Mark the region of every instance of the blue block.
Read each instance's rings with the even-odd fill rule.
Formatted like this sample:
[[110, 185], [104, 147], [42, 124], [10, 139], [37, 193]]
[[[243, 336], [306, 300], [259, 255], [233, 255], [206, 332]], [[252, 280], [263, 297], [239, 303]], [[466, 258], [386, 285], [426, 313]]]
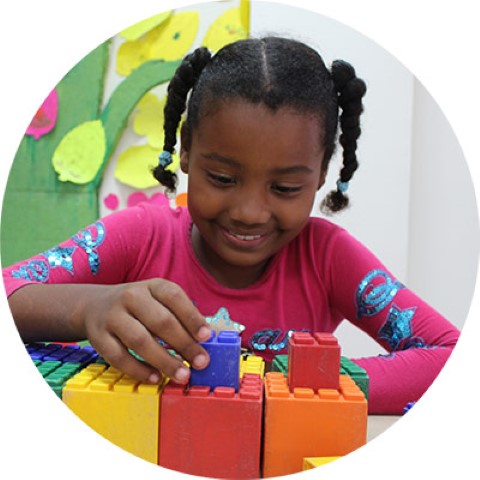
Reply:
[[217, 336], [213, 330], [212, 335], [208, 341], [200, 343], [210, 355], [210, 363], [205, 369], [199, 370], [191, 369], [190, 385], [194, 385], [209, 386], [213, 389], [218, 386], [233, 387], [237, 392], [239, 387], [239, 374], [241, 347], [241, 341], [238, 332], [234, 331], [220, 331]]

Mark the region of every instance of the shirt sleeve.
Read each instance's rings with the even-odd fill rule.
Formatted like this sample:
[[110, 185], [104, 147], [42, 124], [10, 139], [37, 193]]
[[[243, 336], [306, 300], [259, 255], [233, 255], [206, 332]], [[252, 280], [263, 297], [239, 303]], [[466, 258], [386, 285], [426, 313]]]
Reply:
[[63, 242], [49, 249], [30, 258], [7, 267], [2, 270], [5, 289], [7, 297], [23, 286], [36, 283], [51, 284], [80, 283], [101, 284], [112, 284], [124, 282], [135, 261], [144, 247], [145, 239], [144, 235], [148, 235], [145, 219], [146, 215], [145, 210], [139, 207], [135, 207], [112, 214], [99, 220], [76, 233]]
[[369, 413], [378, 414], [401, 414], [409, 402], [417, 401], [428, 388], [440, 372], [457, 342], [459, 335], [459, 330], [406, 286], [396, 279], [392, 274], [370, 251], [342, 229], [336, 237], [330, 251], [329, 286], [333, 307], [343, 316], [378, 342], [388, 353], [374, 357], [354, 359], [355, 363], [366, 370], [370, 380], [369, 401]]

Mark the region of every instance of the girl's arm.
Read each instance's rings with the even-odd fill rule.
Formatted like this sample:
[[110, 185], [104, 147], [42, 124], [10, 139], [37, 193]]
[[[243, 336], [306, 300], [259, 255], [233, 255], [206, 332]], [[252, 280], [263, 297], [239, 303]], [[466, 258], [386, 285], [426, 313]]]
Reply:
[[[20, 335], [26, 343], [45, 340], [66, 341], [76, 341], [88, 338], [95, 349], [109, 363], [127, 374], [140, 380], [156, 383], [161, 379], [160, 372], [184, 384], [188, 379], [189, 371], [178, 358], [171, 355], [158, 343], [157, 338], [164, 340], [196, 368], [204, 368], [208, 362], [208, 356], [198, 342], [209, 338], [210, 332], [204, 319], [185, 294], [176, 284], [160, 279], [153, 279], [135, 283], [112, 285], [64, 284], [31, 284], [19, 289], [9, 297], [9, 304]], [[128, 352], [130, 348], [147, 362], [141, 362]]]
[[337, 235], [331, 251], [331, 264], [329, 281], [334, 305], [340, 314], [377, 341], [388, 353], [384, 355], [353, 360], [360, 366], [366, 370], [370, 378], [369, 411], [376, 414], [401, 414], [408, 403], [419, 399], [428, 388], [440, 372], [455, 346], [460, 333], [458, 329], [403, 284], [397, 280], [371, 252], [344, 231]]
[[[159, 344], [158, 339], [163, 340], [194, 367], [203, 369], [208, 363], [208, 355], [198, 342], [210, 338], [210, 329], [204, 318], [179, 286], [160, 278], [149, 278], [139, 281], [142, 277], [138, 272], [149, 260], [148, 255], [158, 255], [158, 250], [144, 247], [152, 237], [147, 216], [142, 208], [115, 214], [88, 227], [61, 244], [32, 258], [3, 269], [3, 277], [12, 313], [24, 342], [41, 341], [73, 341], [87, 339], [106, 361], [123, 372], [141, 380], [156, 382], [161, 372], [181, 383], [188, 381], [189, 371], [180, 359], [173, 357]], [[129, 349], [145, 359], [145, 364], [130, 354]]]

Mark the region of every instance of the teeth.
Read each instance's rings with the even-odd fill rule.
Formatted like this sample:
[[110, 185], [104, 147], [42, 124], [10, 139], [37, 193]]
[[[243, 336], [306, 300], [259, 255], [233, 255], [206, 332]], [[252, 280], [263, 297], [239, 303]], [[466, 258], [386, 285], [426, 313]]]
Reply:
[[245, 241], [249, 241], [256, 240], [262, 237], [260, 236], [262, 235], [239, 235], [232, 232], [230, 232], [232, 235], [238, 239]]

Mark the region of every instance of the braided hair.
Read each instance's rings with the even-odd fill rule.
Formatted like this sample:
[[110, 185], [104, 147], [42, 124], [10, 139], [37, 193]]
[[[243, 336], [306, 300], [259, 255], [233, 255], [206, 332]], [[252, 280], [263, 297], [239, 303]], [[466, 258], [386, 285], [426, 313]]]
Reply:
[[[334, 61], [330, 71], [318, 53], [313, 49], [298, 41], [277, 37], [267, 37], [259, 39], [247, 39], [228, 44], [212, 56], [206, 48], [202, 47], [187, 55], [178, 68], [169, 85], [164, 113], [165, 152], [174, 153], [177, 130], [183, 113], [187, 108], [187, 116], [185, 121], [183, 141], [190, 142], [192, 133], [197, 126], [201, 116], [210, 113], [221, 105], [220, 100], [240, 98], [255, 104], [263, 104], [274, 111], [280, 108], [289, 107], [303, 113], [314, 114], [323, 128], [320, 140], [325, 152], [322, 167], [322, 171], [327, 171], [329, 162], [335, 150], [338, 127], [340, 123], [341, 132], [338, 140], [343, 149], [343, 164], [337, 184], [337, 190], [330, 192], [322, 203], [322, 209], [327, 213], [339, 211], [348, 205], [348, 198], [345, 194], [346, 188], [358, 166], [356, 155], [357, 141], [360, 134], [360, 116], [363, 110], [362, 99], [366, 91], [365, 83], [356, 76], [354, 68], [347, 62], [340, 60]], [[170, 191], [175, 191], [176, 175], [159, 164], [153, 172], [156, 179]]]

